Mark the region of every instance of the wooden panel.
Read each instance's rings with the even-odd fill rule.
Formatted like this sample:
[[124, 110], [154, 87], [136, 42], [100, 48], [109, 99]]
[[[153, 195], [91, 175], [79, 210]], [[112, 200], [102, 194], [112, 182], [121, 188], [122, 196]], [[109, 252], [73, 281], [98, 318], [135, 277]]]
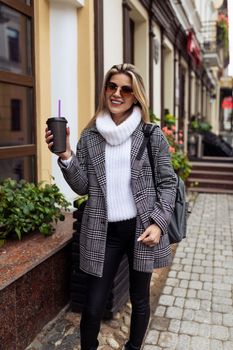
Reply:
[[35, 144], [32, 144], [28, 145], [19, 146], [5, 147], [0, 147], [0, 159], [16, 158], [21, 157], [33, 155], [35, 155], [36, 151], [36, 146]]
[[34, 77], [20, 74], [18, 74], [10, 72], [0, 71], [0, 82], [10, 83], [11, 84], [23, 86], [29, 87], [33, 87], [34, 85]]
[[29, 6], [20, 2], [17, 0], [1, 0], [1, 3], [10, 7], [29, 17], [33, 17], [33, 6]]

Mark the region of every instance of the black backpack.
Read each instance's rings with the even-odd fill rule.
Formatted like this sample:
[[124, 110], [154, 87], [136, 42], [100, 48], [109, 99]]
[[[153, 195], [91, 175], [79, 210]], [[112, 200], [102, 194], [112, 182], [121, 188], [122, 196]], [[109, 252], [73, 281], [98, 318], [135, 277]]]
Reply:
[[[184, 181], [177, 175], [177, 185], [175, 205], [174, 209], [168, 229], [168, 234], [170, 243], [179, 243], [182, 239], [186, 237], [187, 220], [188, 208], [188, 203], [186, 200], [186, 193]], [[149, 124], [145, 124], [143, 131], [145, 136], [145, 140], [142, 146], [144, 150], [147, 145], [148, 154], [152, 171], [154, 185], [157, 193], [157, 187], [155, 171], [155, 167], [154, 158], [152, 153], [152, 149], [151, 145], [150, 136], [152, 134], [155, 127], [159, 127], [157, 125]]]

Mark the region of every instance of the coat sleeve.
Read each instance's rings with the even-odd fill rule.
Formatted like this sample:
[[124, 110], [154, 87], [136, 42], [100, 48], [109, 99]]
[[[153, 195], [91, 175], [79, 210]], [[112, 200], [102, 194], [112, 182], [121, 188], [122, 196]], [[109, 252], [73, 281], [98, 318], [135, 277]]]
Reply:
[[177, 182], [177, 176], [174, 171], [172, 166], [171, 161], [169, 150], [169, 146], [167, 141], [161, 130], [162, 129], [157, 128], [158, 135], [153, 134], [151, 138], [152, 138], [151, 143], [153, 148], [153, 139], [157, 138], [157, 141], [159, 138], [159, 144], [158, 155], [154, 161], [156, 181], [156, 185], [157, 199], [155, 203], [154, 208], [151, 214], [152, 221], [156, 223], [161, 229], [163, 233], [167, 233], [167, 228], [170, 222], [173, 211], [174, 210], [176, 194]]
[[64, 177], [66, 181], [72, 189], [75, 192], [80, 195], [88, 194], [88, 190], [89, 186], [88, 185], [87, 164], [88, 158], [87, 156], [88, 154], [86, 142], [88, 136], [86, 131], [84, 130], [77, 145], [76, 152], [76, 156], [72, 151], [72, 157], [70, 162], [67, 168], [58, 158], [58, 164], [60, 167]]

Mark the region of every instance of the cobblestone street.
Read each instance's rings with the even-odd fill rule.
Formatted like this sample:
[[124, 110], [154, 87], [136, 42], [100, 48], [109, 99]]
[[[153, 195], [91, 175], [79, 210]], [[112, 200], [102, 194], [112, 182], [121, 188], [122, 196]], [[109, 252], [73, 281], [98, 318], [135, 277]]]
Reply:
[[200, 194], [197, 199], [188, 223], [187, 239], [179, 245], [163, 291], [151, 322], [143, 350], [175, 349], [180, 350], [233, 350], [233, 312], [232, 297], [233, 275], [233, 239], [233, 196], [228, 195]]
[[[159, 350], [163, 349], [186, 350], [233, 350], [233, 306], [232, 302], [233, 270], [233, 196], [220, 194], [199, 194], [197, 198], [188, 221], [188, 229], [187, 238], [178, 245], [172, 265], [156, 307], [152, 312], [151, 322], [145, 340], [143, 350]], [[37, 337], [27, 350], [75, 350], [79, 349], [79, 327], [80, 315], [63, 310], [58, 316], [56, 320], [51, 322]], [[128, 334], [130, 318], [130, 304], [128, 304], [110, 321], [103, 322], [101, 329], [99, 349], [105, 350], [120, 349]], [[151, 288], [155, 287], [160, 275], [156, 271], [153, 275]]]

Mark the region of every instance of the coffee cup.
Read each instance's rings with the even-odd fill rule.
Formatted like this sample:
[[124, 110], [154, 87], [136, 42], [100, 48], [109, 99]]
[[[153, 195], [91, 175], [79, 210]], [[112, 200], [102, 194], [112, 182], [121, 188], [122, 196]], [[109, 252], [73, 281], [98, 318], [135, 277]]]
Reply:
[[53, 136], [52, 140], [53, 144], [51, 148], [52, 153], [62, 153], [66, 151], [66, 128], [67, 120], [63, 117], [52, 117], [48, 119], [46, 123]]

